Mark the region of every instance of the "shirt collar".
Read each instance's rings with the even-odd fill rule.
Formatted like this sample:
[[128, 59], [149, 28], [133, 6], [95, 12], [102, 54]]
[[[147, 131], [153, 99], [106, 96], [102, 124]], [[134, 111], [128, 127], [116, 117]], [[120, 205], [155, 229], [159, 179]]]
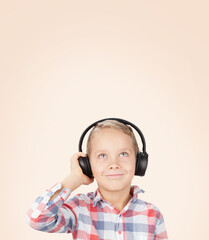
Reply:
[[[144, 193], [145, 191], [137, 186], [138, 185], [133, 185], [132, 187], [131, 185], [130, 193], [132, 194], [132, 198], [131, 202], [135, 202], [137, 200], [138, 196], [138, 195], [140, 192]], [[99, 190], [99, 188], [97, 188], [93, 195], [93, 206], [94, 208], [99, 201], [104, 201], [104, 199], [103, 199]]]

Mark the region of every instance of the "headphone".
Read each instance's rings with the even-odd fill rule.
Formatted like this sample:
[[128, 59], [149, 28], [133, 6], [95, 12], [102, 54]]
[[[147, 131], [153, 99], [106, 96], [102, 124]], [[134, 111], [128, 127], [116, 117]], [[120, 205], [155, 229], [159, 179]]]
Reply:
[[[135, 175], [140, 176], [144, 176], [147, 168], [148, 162], [148, 155], [146, 151], [146, 144], [145, 139], [141, 131], [137, 126], [130, 122], [126, 120], [118, 118], [104, 118], [106, 119], [102, 119], [95, 122], [88, 127], [86, 129], [82, 134], [80, 138], [78, 148], [80, 153], [81, 151], [82, 153], [82, 143], [85, 135], [88, 131], [88, 130], [94, 126], [98, 123], [105, 120], [115, 120], [120, 122], [126, 125], [129, 125], [133, 127], [139, 134], [143, 145], [142, 152], [139, 151], [137, 154], [136, 159]], [[81, 157], [81, 156], [78, 158], [79, 164], [84, 174], [86, 175], [90, 178], [94, 177], [93, 176], [92, 172], [88, 155], [84, 156], [86, 157]]]

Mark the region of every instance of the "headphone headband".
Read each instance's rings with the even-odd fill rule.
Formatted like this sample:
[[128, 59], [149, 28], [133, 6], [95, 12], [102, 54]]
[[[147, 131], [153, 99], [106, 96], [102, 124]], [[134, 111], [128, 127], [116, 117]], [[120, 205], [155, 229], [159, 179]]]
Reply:
[[137, 126], [130, 122], [126, 120], [118, 118], [104, 118], [106, 119], [102, 119], [95, 122], [88, 127], [86, 129], [81, 136], [79, 142], [79, 152], [82, 152], [82, 143], [85, 135], [88, 131], [91, 128], [96, 125], [96, 124], [105, 120], [115, 120], [120, 122], [126, 125], [129, 125], [133, 127], [139, 134], [143, 145], [142, 149], [143, 153], [146, 153], [146, 144], [145, 139], [141, 131]]

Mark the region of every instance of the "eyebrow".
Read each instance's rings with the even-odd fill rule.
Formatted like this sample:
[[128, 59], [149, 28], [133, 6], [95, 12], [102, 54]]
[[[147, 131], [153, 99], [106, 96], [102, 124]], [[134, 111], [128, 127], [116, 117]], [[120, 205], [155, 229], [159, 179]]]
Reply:
[[[99, 152], [105, 152], [109, 150], [102, 149], [100, 150], [98, 150], [94, 153], [97, 154]], [[121, 151], [125, 151], [123, 150], [132, 151], [128, 148], [122, 148], [118, 150]]]

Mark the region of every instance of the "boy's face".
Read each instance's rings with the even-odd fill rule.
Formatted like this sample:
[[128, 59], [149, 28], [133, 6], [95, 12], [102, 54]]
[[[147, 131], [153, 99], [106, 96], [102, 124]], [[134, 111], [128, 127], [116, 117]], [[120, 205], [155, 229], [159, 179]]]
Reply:
[[104, 129], [98, 129], [93, 138], [91, 144], [90, 162], [93, 175], [97, 182], [98, 186], [100, 190], [113, 191], [118, 191], [122, 190], [131, 186], [131, 182], [133, 178], [135, 173], [136, 157], [133, 144], [130, 136], [120, 131], [115, 129], [106, 128]]

